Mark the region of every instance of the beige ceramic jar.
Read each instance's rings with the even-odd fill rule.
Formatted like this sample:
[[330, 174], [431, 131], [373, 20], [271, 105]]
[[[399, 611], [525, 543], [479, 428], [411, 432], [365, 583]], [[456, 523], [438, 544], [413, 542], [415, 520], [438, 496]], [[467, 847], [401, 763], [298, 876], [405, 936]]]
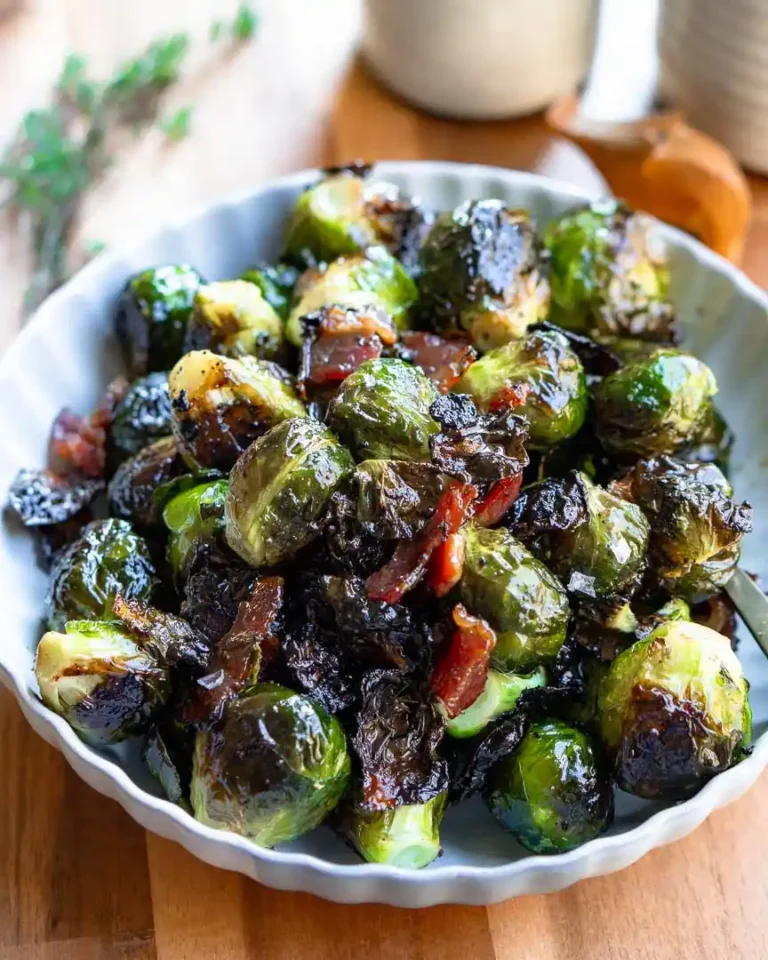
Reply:
[[363, 48], [366, 58], [381, 80], [402, 97], [431, 112], [461, 118], [489, 119], [517, 116], [543, 109], [557, 97], [572, 92], [586, 76], [591, 62], [595, 30], [595, 0], [364, 0]]

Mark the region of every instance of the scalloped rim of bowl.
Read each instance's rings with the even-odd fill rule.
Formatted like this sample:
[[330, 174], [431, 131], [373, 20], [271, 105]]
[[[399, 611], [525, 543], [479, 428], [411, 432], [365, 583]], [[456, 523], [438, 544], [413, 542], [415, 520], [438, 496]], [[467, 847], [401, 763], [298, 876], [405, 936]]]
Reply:
[[[502, 866], [484, 867], [434, 864], [425, 872], [374, 864], [335, 864], [309, 854], [259, 848], [245, 838], [204, 826], [176, 805], [145, 792], [118, 765], [92, 751], [63, 719], [47, 709], [27, 688], [28, 678], [4, 663], [0, 649], [0, 679], [14, 693], [26, 719], [41, 737], [61, 751], [75, 772], [93, 788], [114, 799], [143, 827], [177, 842], [202, 860], [225, 869], [235, 870], [276, 888], [304, 891], [341, 902], [381, 902], [410, 908], [446, 903], [489, 904], [517, 895], [556, 891], [580, 880], [625, 868], [656, 847], [677, 840], [699, 826], [712, 811], [736, 799], [754, 783], [768, 764], [768, 732], [759, 738], [750, 757], [711, 780], [693, 798], [657, 812], [635, 828], [616, 835], [599, 837], [572, 851], [550, 857], [531, 855]], [[61, 304], [88, 289], [92, 279], [151, 242], [160, 243], [165, 234], [191, 227], [220, 209], [238, 205], [277, 188], [306, 186], [320, 175], [319, 169], [298, 172], [201, 207], [130, 246], [103, 253], [42, 304], [0, 359], [0, 385], [5, 380], [26, 337], [52, 324]], [[412, 172], [468, 178], [480, 176], [534, 187], [575, 203], [595, 199], [576, 187], [530, 173], [489, 166], [435, 161], [380, 161], [374, 165], [382, 177]], [[660, 223], [657, 231], [676, 246], [685, 248], [704, 267], [726, 277], [743, 295], [768, 313], [768, 296], [739, 269], [681, 231]]]

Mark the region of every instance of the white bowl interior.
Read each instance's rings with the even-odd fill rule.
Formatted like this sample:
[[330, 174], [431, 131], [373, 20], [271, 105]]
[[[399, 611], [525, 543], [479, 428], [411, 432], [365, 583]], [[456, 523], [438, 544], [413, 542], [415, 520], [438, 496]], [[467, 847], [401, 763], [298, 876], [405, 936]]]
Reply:
[[[477, 799], [448, 811], [442, 833], [444, 855], [419, 875], [364, 864], [326, 827], [272, 853], [260, 851], [244, 840], [208, 830], [159, 797], [158, 786], [142, 767], [136, 743], [96, 752], [83, 745], [62, 720], [47, 712], [38, 701], [32, 661], [39, 636], [46, 578], [36, 567], [31, 539], [6, 517], [0, 535], [0, 578], [4, 591], [4, 630], [0, 648], [0, 674], [15, 690], [25, 712], [41, 734], [58, 745], [86, 780], [116, 798], [147, 827], [179, 840], [206, 860], [252, 874], [274, 885], [305, 889], [343, 900], [384, 899], [409, 905], [459, 899], [469, 902], [488, 902], [517, 892], [557, 888], [582, 876], [623, 866], [655, 845], [689, 831], [715, 807], [736, 796], [757, 777], [768, 757], [768, 738], [764, 737], [753, 758], [709, 784], [697, 798], [657, 817], [663, 806], [618, 794], [615, 821], [608, 836], [562, 858], [532, 858], [498, 826]], [[120, 364], [110, 325], [115, 300], [128, 275], [148, 265], [163, 262], [191, 262], [210, 280], [235, 276], [258, 260], [276, 258], [282, 225], [296, 195], [312, 175], [302, 173], [240, 200], [218, 205], [179, 226], [173, 226], [129, 252], [101, 257], [41, 309], [0, 363], [0, 490], [7, 490], [18, 468], [43, 464], [52, 419], [64, 404], [78, 411], [88, 411]], [[747, 540], [743, 562], [747, 569], [768, 576], [764, 545], [768, 536], [765, 472], [768, 464], [768, 379], [762, 370], [768, 350], [765, 297], [736, 270], [682, 234], [660, 225], [657, 230], [672, 254], [673, 297], [685, 328], [685, 345], [713, 367], [720, 385], [719, 405], [738, 435], [732, 464], [736, 493], [755, 505], [755, 531]], [[443, 210], [471, 197], [496, 197], [529, 209], [540, 224], [584, 198], [576, 190], [530, 175], [479, 167], [417, 163], [379, 165], [379, 172]], [[739, 653], [751, 683], [756, 738], [768, 728], [768, 662], [743, 628]]]

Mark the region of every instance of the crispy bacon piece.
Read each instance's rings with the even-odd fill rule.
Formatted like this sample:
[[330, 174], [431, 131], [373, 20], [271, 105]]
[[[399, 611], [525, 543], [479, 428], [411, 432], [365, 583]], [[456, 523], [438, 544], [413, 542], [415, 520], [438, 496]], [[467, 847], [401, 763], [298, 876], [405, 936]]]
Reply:
[[434, 551], [430, 560], [428, 576], [429, 582], [436, 596], [443, 597], [458, 583], [462, 576], [465, 553], [465, 542], [463, 537], [459, 532], [450, 535]]
[[487, 495], [476, 507], [473, 519], [478, 526], [487, 527], [494, 525], [505, 515], [519, 495], [522, 481], [522, 472], [515, 475], [497, 480], [491, 487]]
[[117, 378], [110, 384], [91, 415], [81, 416], [66, 408], [61, 411], [54, 422], [49, 445], [49, 462], [56, 475], [65, 476], [74, 473], [80, 473], [92, 478], [103, 478], [106, 458], [105, 451], [107, 431], [112, 421], [117, 406], [128, 388], [128, 381], [122, 376]]
[[514, 409], [524, 405], [531, 390], [530, 384], [522, 382], [518, 382], [512, 384], [506, 385], [499, 390], [491, 401], [489, 409], [491, 413], [496, 413], [508, 409]]
[[397, 338], [397, 331], [386, 312], [373, 308], [358, 310], [335, 305], [307, 316], [303, 320], [307, 335], [303, 344], [301, 382], [306, 393], [306, 385], [321, 386], [339, 383], [358, 368], [363, 362], [380, 357], [384, 345], [393, 345]]
[[459, 338], [449, 340], [432, 333], [417, 331], [406, 331], [401, 336], [401, 346], [398, 352], [402, 358], [421, 368], [424, 374], [435, 383], [442, 394], [448, 393], [458, 381], [463, 373], [474, 361], [477, 357], [476, 351], [467, 340]]
[[457, 604], [453, 610], [452, 616], [457, 628], [449, 648], [436, 665], [431, 681], [431, 688], [436, 697], [443, 703], [448, 718], [453, 719], [473, 704], [483, 691], [488, 673], [490, 657], [496, 643], [496, 635], [487, 622], [469, 614], [462, 604]]
[[184, 715], [187, 722], [198, 724], [211, 722], [220, 717], [225, 705], [239, 693], [264, 665], [275, 660], [278, 652], [277, 627], [283, 604], [284, 580], [280, 577], [267, 577], [255, 581], [250, 597], [238, 605], [238, 611], [232, 627], [218, 642], [214, 652], [211, 672], [198, 680], [195, 693], [185, 706]]
[[370, 599], [383, 601], [392, 604], [399, 602], [403, 595], [417, 584], [425, 572], [433, 553], [451, 534], [455, 534], [470, 515], [473, 504], [477, 496], [477, 489], [473, 484], [456, 484], [449, 487], [442, 493], [432, 517], [423, 529], [411, 540], [399, 542], [390, 561], [366, 580], [366, 588]]

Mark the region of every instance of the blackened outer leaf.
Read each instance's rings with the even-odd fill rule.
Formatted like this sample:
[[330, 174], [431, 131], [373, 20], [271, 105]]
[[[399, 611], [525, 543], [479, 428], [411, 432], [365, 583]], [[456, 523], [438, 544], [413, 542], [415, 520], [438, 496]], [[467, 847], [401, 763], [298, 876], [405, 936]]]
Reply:
[[507, 519], [510, 530], [523, 541], [530, 542], [545, 534], [569, 531], [574, 529], [586, 521], [588, 516], [586, 489], [578, 471], [572, 471], [562, 478], [550, 478], [524, 489], [513, 505]]
[[229, 551], [219, 550], [205, 543], [197, 549], [191, 562], [187, 579], [184, 585], [184, 599], [181, 606], [181, 615], [213, 645], [230, 629], [236, 616], [239, 603], [248, 597], [256, 572]]
[[514, 753], [525, 735], [531, 720], [523, 710], [516, 710], [493, 725], [492, 729], [480, 737], [461, 744], [454, 760], [451, 781], [451, 795], [454, 802], [467, 798], [482, 789], [489, 771], [500, 759]]
[[443, 472], [464, 481], [479, 484], [492, 483], [502, 478], [519, 475], [530, 460], [524, 447], [528, 437], [528, 424], [524, 418], [506, 410], [493, 414], [479, 414], [471, 398], [463, 394], [447, 394], [434, 401], [430, 408], [430, 414], [441, 426], [440, 432], [429, 439], [432, 462]]
[[114, 600], [114, 614], [128, 629], [140, 646], [153, 650], [161, 661], [171, 666], [185, 667], [196, 673], [207, 671], [210, 661], [210, 648], [204, 637], [182, 618], [160, 610], [140, 600], [124, 598], [119, 594]]
[[352, 743], [359, 761], [362, 775], [363, 804], [369, 809], [387, 809], [398, 805], [424, 803], [448, 788], [448, 764], [437, 752], [444, 735], [443, 725], [435, 705], [425, 688], [413, 685], [407, 676], [389, 671], [374, 671], [366, 677], [363, 687], [363, 702], [358, 717], [358, 727]]
[[26, 527], [54, 525], [71, 519], [93, 500], [97, 493], [104, 488], [104, 480], [73, 474], [63, 478], [47, 470], [22, 469], [17, 475], [9, 491], [9, 505]]

